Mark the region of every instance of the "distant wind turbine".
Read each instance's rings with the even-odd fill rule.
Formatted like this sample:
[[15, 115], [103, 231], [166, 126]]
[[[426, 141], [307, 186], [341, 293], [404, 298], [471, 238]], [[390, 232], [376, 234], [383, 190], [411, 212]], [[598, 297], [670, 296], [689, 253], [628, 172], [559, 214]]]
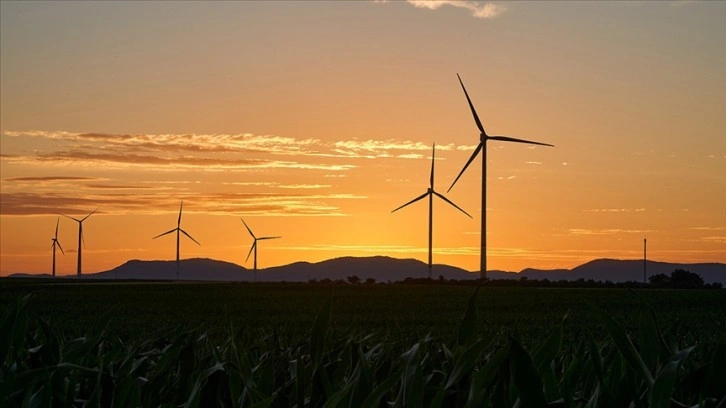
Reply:
[[434, 190], [434, 172], [435, 150], [435, 143], [432, 150], [432, 158], [430, 180], [430, 185], [427, 192], [399, 207], [393, 210], [392, 213], [424, 198], [427, 196], [429, 197], [429, 210], [428, 243], [428, 278], [432, 279], [432, 254], [433, 210], [433, 196], [435, 195], [448, 203], [471, 218], [473, 217], [444, 196]]
[[53, 251], [52, 254], [52, 277], [56, 277], [56, 247], [58, 247], [61, 251], [64, 256], [64, 252], [57, 238], [58, 236], [59, 218], [58, 216], [55, 232], [54, 238], [52, 238], [52, 244], [51, 246]]
[[481, 181], [482, 185], [481, 226], [480, 271], [480, 279], [486, 279], [487, 268], [486, 255], [486, 169], [487, 165], [486, 140], [496, 140], [554, 147], [553, 145], [549, 144], [531, 141], [504, 136], [493, 136], [487, 135], [471, 101], [462, 80], [457, 72], [458, 78], [466, 97], [473, 116], [480, 133], [480, 142], [467, 162], [452, 184], [446, 192], [450, 191], [464, 172], [472, 162], [480, 151], [482, 152], [482, 177]]
[[99, 209], [97, 208], [83, 218], [79, 219], [65, 215], [62, 215], [79, 223], [78, 238], [77, 263], [77, 277], [80, 278], [82, 273], [82, 245], [85, 246], [85, 242], [83, 238], [83, 232], [82, 225], [83, 227], [83, 222], [87, 219]]
[[180, 260], [180, 233], [182, 233], [199, 245], [202, 245], [185, 231], [180, 228], [182, 213], [183, 201], [181, 201], [180, 208], [178, 218], [177, 227], [154, 237], [153, 236], [152, 240], [176, 231], [176, 270], [177, 282], [179, 279], [179, 272], [180, 268], [179, 264]]
[[257, 280], [257, 241], [262, 240], [277, 239], [282, 238], [281, 236], [259, 237], [259, 238], [255, 236], [249, 227], [243, 219], [241, 219], [246, 228], [253, 239], [253, 243], [247, 256], [245, 261], [246, 263], [254, 250], [254, 278], [256, 282]]

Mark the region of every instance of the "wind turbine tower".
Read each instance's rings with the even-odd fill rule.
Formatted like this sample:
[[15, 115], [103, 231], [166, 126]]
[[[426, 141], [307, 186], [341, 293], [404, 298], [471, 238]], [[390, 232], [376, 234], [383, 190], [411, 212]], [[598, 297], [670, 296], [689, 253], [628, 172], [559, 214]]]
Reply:
[[263, 240], [276, 239], [282, 238], [281, 236], [259, 237], [259, 238], [255, 236], [249, 227], [243, 219], [241, 219], [246, 228], [253, 239], [253, 243], [247, 256], [245, 262], [247, 262], [253, 251], [254, 253], [254, 263], [253, 261], [254, 269], [254, 278], [257, 282], [257, 241]]
[[58, 247], [61, 251], [64, 256], [64, 252], [57, 238], [58, 236], [59, 218], [58, 216], [55, 232], [54, 238], [52, 238], [52, 277], [56, 277], [56, 247]]
[[492, 140], [521, 143], [554, 147], [554, 145], [504, 136], [491, 136], [486, 133], [459, 75], [457, 74], [458, 78], [466, 97], [473, 116], [480, 134], [480, 142], [467, 162], [461, 171], [447, 191], [450, 191], [464, 172], [480, 152], [482, 152], [482, 176], [481, 181], [482, 185], [481, 212], [481, 233], [480, 262], [480, 279], [485, 281], [487, 272], [486, 251], [486, 171], [487, 162], [486, 141]]
[[176, 275], [177, 281], [179, 280], [180, 260], [180, 233], [182, 233], [199, 245], [202, 245], [185, 231], [179, 227], [180, 225], [182, 214], [183, 201], [181, 201], [180, 208], [178, 218], [177, 227], [154, 237], [152, 239], [158, 238], [176, 231]]
[[83, 238], [83, 222], [96, 212], [99, 209], [97, 208], [83, 218], [79, 219], [65, 215], [64, 216], [70, 219], [75, 221], [79, 223], [78, 238], [77, 263], [77, 278], [80, 278], [82, 274], [82, 246], [85, 246], [85, 242]]
[[423, 194], [401, 206], [393, 210], [392, 213], [395, 212], [428, 196], [429, 200], [429, 210], [428, 219], [429, 223], [428, 228], [428, 279], [432, 279], [432, 250], [433, 200], [434, 195], [440, 198], [454, 207], [471, 218], [473, 218], [469, 214], [444, 196], [434, 190], [434, 173], [435, 151], [435, 143], [432, 150], [432, 157], [430, 179], [430, 185], [427, 191]]

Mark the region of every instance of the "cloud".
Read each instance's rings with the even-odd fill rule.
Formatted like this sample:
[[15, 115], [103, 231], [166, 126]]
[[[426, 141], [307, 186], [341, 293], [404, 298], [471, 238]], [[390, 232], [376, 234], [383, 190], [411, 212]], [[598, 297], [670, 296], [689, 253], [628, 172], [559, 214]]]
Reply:
[[[431, 146], [421, 142], [406, 140], [346, 140], [326, 142], [314, 138], [300, 139], [276, 135], [234, 134], [134, 134], [78, 133], [63, 131], [32, 130], [28, 131], [3, 131], [0, 136], [16, 138], [39, 138], [61, 142], [63, 147], [34, 153], [4, 152], [0, 156], [5, 161], [11, 163], [25, 163], [34, 157], [50, 162], [54, 160], [75, 158], [77, 162], [85, 161], [98, 162], [132, 163], [152, 165], [178, 164], [196, 166], [209, 166], [222, 165], [226, 169], [230, 167], [225, 164], [234, 161], [241, 164], [268, 163], [267, 167], [277, 167], [269, 163], [281, 163], [280, 167], [289, 167], [290, 160], [280, 160], [274, 156], [294, 156], [296, 163], [303, 156], [320, 158], [316, 161], [332, 161], [342, 159], [360, 159], [393, 158], [405, 159], [426, 157], [422, 152], [431, 150]], [[453, 144], [437, 145], [439, 151], [468, 150], [468, 146], [458, 147]], [[315, 169], [324, 168], [319, 164]]]
[[593, 212], [612, 213], [616, 213], [639, 212], [646, 212], [645, 208], [604, 208], [600, 209], [586, 209], [581, 211], [586, 212]]
[[[403, 254], [420, 253], [424, 254], [428, 253], [428, 247], [420, 247], [404, 245], [350, 245], [328, 244], [318, 244], [307, 246], [281, 246], [276, 249], [303, 251], [334, 251], [376, 253], [376, 254], [387, 253], [399, 253]], [[455, 247], [445, 248], [439, 247], [434, 249], [434, 254], [445, 255], [479, 255], [480, 247]]]
[[35, 177], [14, 177], [2, 179], [5, 181], [12, 182], [54, 182], [61, 181], [59, 182], [72, 181], [97, 181], [102, 180], [98, 178], [88, 177], [54, 176], [39, 176]]
[[0, 192], [0, 215], [5, 216], [41, 216], [63, 214], [73, 215], [84, 214], [96, 207], [102, 207], [99, 213], [108, 215], [145, 214], [176, 213], [180, 199], [185, 201], [185, 211], [192, 213], [197, 212], [218, 215], [248, 214], [286, 216], [346, 216], [338, 204], [342, 201], [367, 199], [367, 196], [344, 193], [331, 194], [285, 193], [208, 193], [176, 192], [172, 197], [166, 192], [154, 190], [138, 192], [121, 192], [113, 190], [107, 193], [104, 189], [82, 195], [75, 191], [66, 190], [53, 192]]
[[423, 8], [431, 10], [435, 10], [445, 6], [450, 6], [458, 8], [462, 8], [471, 11], [472, 17], [490, 19], [497, 17], [506, 11], [506, 7], [502, 5], [491, 3], [486, 3], [481, 4], [477, 1], [461, 0], [407, 0], [407, 2], [417, 8]]
[[625, 229], [568, 229], [569, 235], [581, 236], [592, 235], [604, 235], [627, 234], [639, 234], [648, 233], [652, 230], [641, 230], [635, 229], [631, 230]]
[[257, 169], [273, 169], [277, 168], [340, 171], [350, 170], [357, 167], [356, 165], [344, 164], [304, 163], [293, 161], [213, 157], [183, 156], [163, 157], [158, 155], [127, 153], [102, 153], [87, 152], [77, 149], [73, 150], [39, 154], [35, 156], [16, 156], [3, 158], [8, 163], [28, 165], [33, 164], [41, 164], [63, 166], [103, 166], [107, 169], [112, 168], [125, 168], [131, 166], [139, 166], [147, 169], [151, 166], [158, 170], [169, 169], [175, 170], [184, 169], [202, 169], [211, 171]]
[[330, 185], [314, 184], [295, 184], [293, 185], [278, 185], [277, 188], [286, 189], [315, 189], [328, 188], [332, 186]]

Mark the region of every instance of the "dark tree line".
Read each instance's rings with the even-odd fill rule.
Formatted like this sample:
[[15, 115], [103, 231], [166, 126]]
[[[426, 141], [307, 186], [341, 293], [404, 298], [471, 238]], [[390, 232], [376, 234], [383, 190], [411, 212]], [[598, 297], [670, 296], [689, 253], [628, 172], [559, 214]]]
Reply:
[[[670, 275], [661, 273], [649, 277], [649, 284], [633, 281], [624, 282], [598, 281], [591, 279], [564, 280], [554, 281], [547, 279], [530, 279], [523, 277], [518, 280], [508, 279], [488, 280], [484, 283], [488, 286], [509, 287], [552, 287], [575, 288], [662, 288], [685, 289], [720, 289], [724, 286], [719, 282], [706, 285], [701, 275], [682, 269], [675, 269]], [[440, 275], [437, 279], [415, 278], [407, 278], [402, 282], [395, 282], [406, 284], [454, 284], [477, 285], [481, 282], [477, 280], [448, 280]], [[320, 280], [312, 279], [308, 283], [327, 284], [376, 284], [375, 278], [369, 278], [364, 281], [356, 275], [351, 275], [345, 280], [341, 279], [333, 280], [325, 278]]]

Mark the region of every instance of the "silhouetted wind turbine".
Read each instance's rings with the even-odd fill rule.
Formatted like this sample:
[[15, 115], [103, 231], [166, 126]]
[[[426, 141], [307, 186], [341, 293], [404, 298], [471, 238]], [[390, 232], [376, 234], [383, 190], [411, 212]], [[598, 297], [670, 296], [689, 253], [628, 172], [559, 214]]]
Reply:
[[435, 149], [435, 143], [432, 150], [432, 159], [430, 179], [430, 185], [427, 192], [399, 207], [393, 210], [392, 213], [424, 198], [427, 196], [429, 197], [429, 212], [428, 243], [428, 278], [432, 279], [432, 254], [433, 210], [433, 196], [435, 195], [448, 203], [471, 218], [473, 217], [444, 196], [434, 190], [434, 171]]
[[56, 277], [56, 246], [60, 249], [64, 256], [64, 252], [57, 238], [58, 234], [59, 221], [59, 217], [58, 216], [55, 232], [54, 238], [52, 238], [52, 244], [51, 246], [53, 251], [52, 256], [52, 277]]
[[262, 240], [277, 239], [282, 238], [281, 236], [261, 237], [256, 237], [251, 230], [244, 220], [241, 218], [243, 223], [254, 240], [249, 252], [245, 261], [246, 263], [254, 250], [254, 273], [255, 281], [257, 281], [257, 241]]
[[182, 229], [180, 227], [182, 213], [183, 201], [181, 201], [180, 208], [178, 218], [177, 227], [154, 237], [152, 239], [158, 238], [176, 231], [176, 270], [177, 280], [179, 280], [179, 273], [180, 251], [180, 233], [182, 233], [199, 245], [202, 245], [197, 241], [185, 231]]
[[504, 136], [493, 136], [487, 135], [471, 101], [462, 80], [457, 72], [458, 78], [466, 97], [473, 116], [480, 133], [480, 142], [467, 162], [452, 184], [446, 192], [450, 191], [464, 172], [475, 158], [480, 151], [482, 152], [482, 181], [481, 230], [480, 277], [482, 280], [486, 279], [486, 140], [495, 140], [530, 144], [554, 147], [553, 145], [549, 144], [531, 141]]
[[97, 208], [80, 220], [76, 218], [65, 215], [62, 215], [79, 223], [78, 241], [77, 262], [77, 277], [80, 278], [82, 273], [82, 245], [85, 246], [85, 242], [83, 238], [83, 232], [82, 228], [83, 222], [87, 219], [99, 209]]

